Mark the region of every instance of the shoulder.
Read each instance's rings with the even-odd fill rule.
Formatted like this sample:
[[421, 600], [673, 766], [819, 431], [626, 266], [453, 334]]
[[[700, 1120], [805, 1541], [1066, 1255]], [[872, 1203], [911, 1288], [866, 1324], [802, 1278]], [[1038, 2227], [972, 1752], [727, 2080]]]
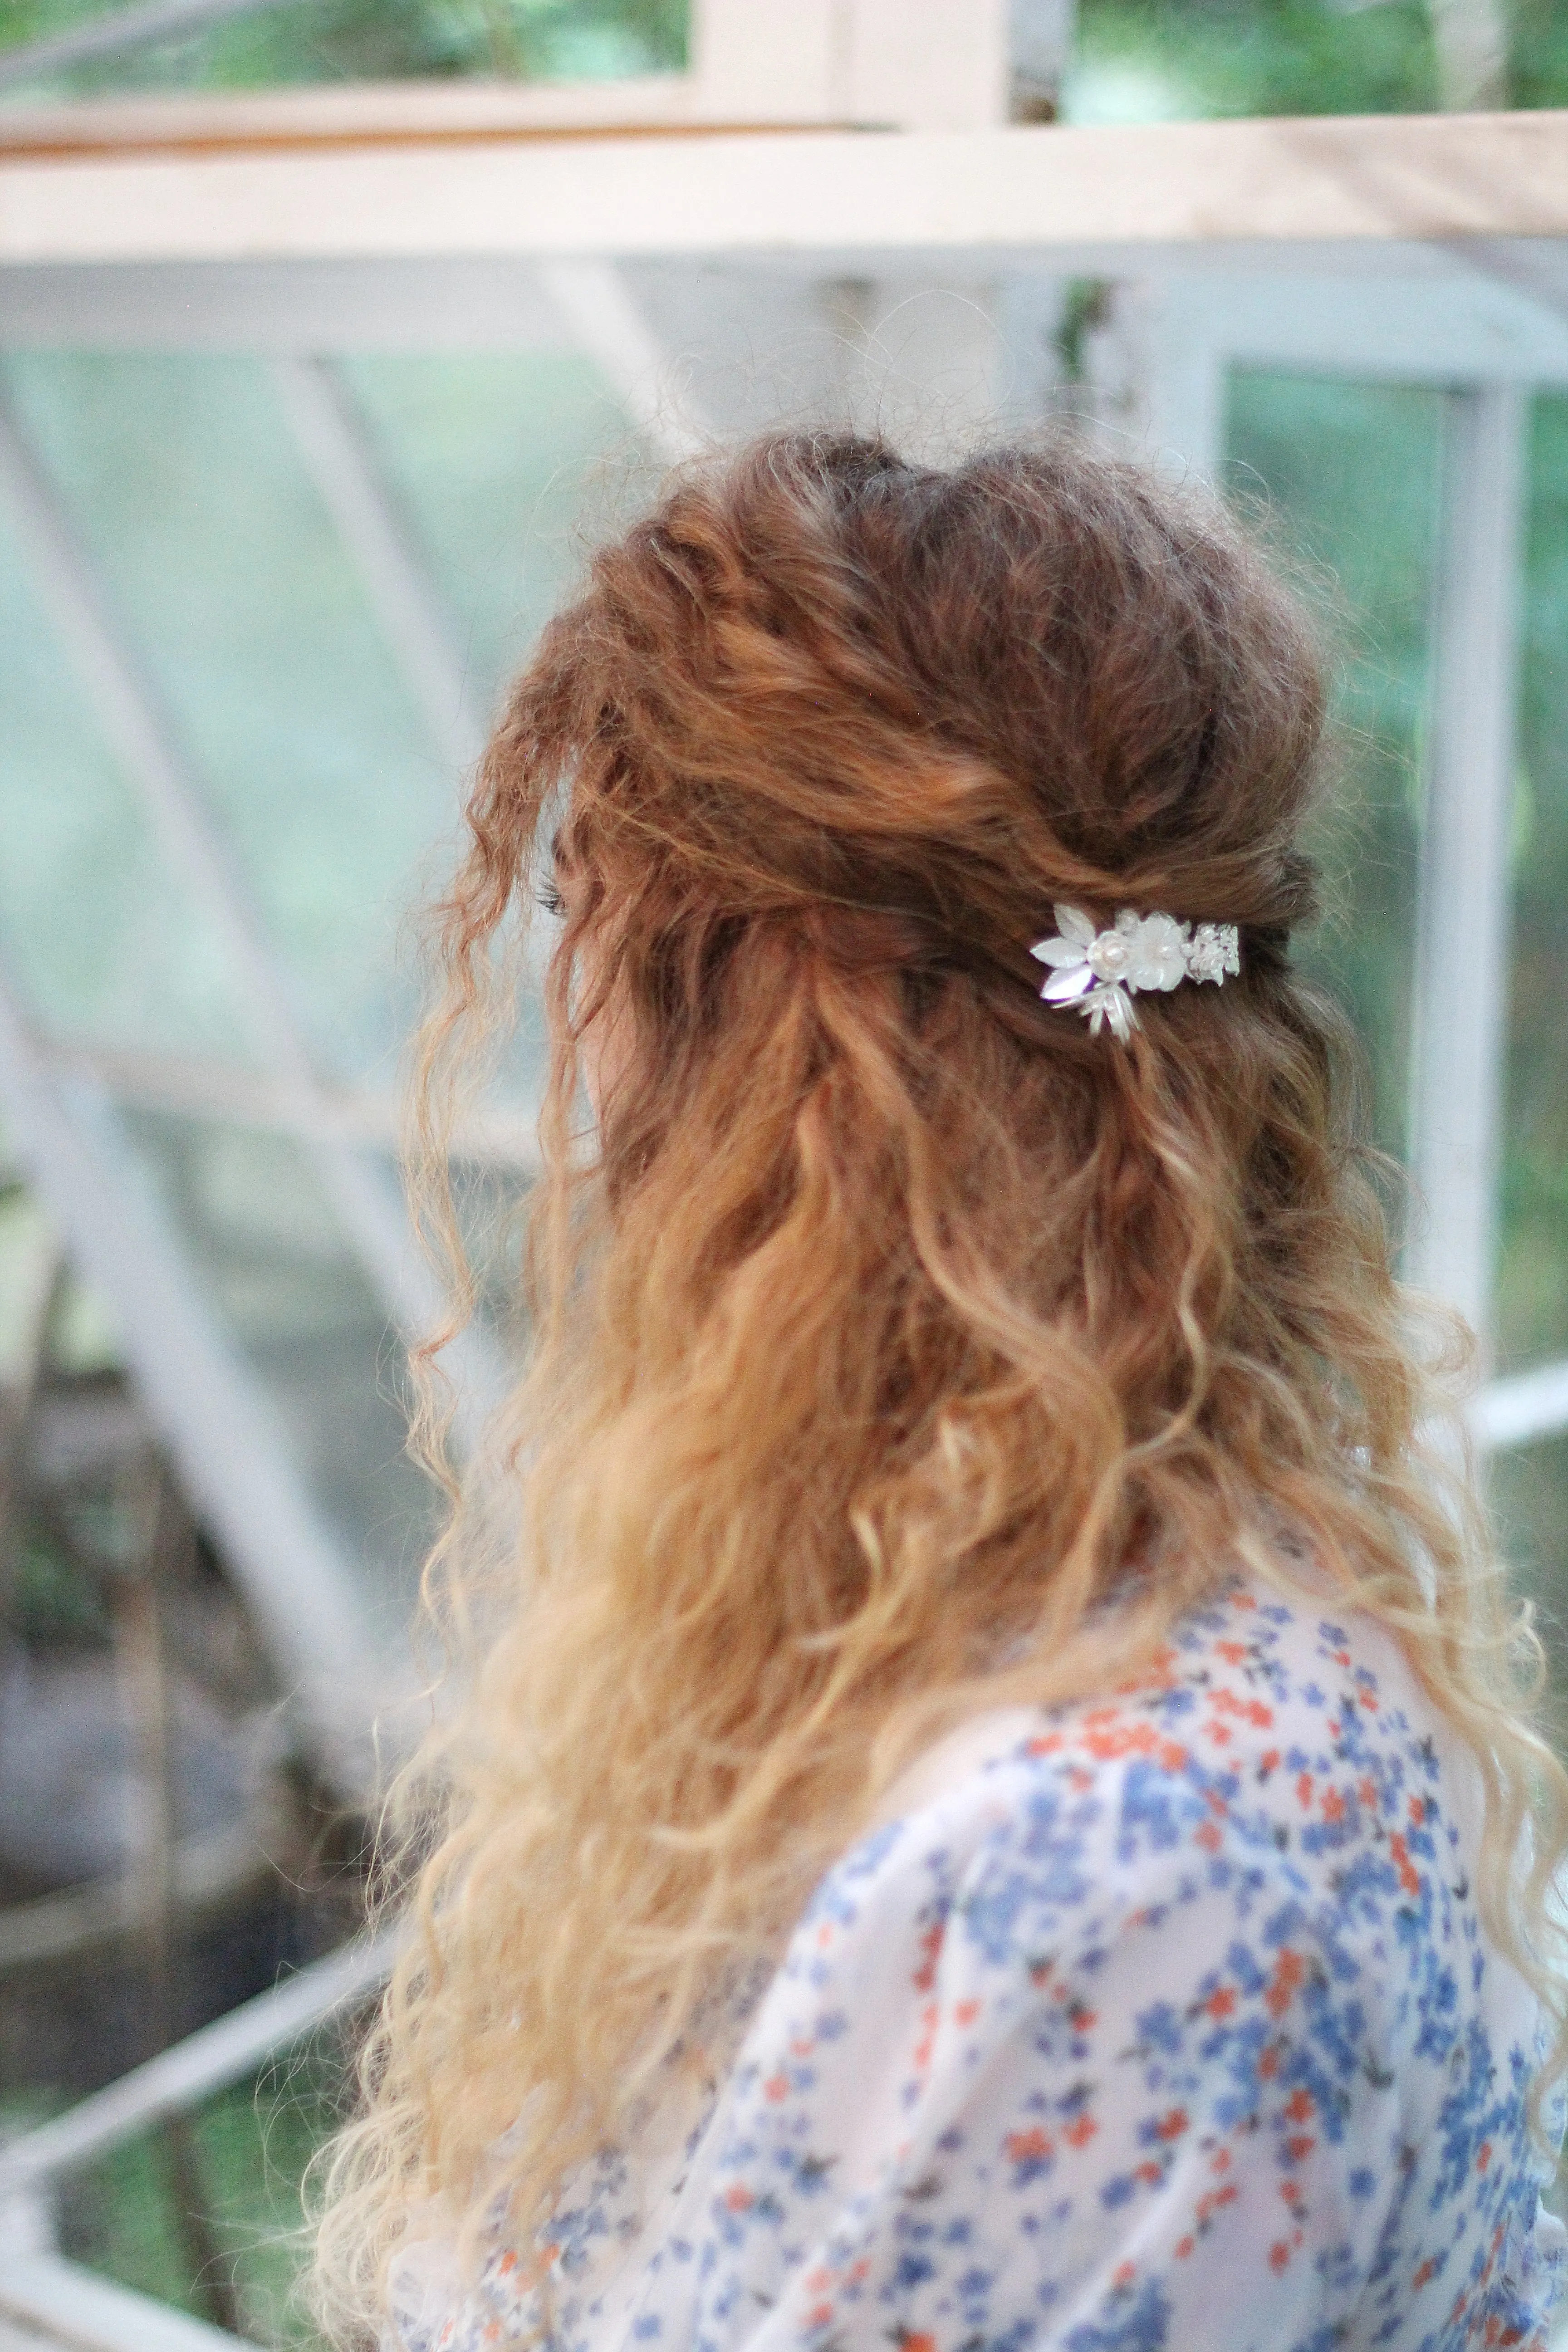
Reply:
[[[1541, 2172], [1527, 2114], [1534, 2027], [1482, 1936], [1471, 1889], [1476, 1772], [1422, 1695], [1395, 1643], [1366, 1620], [1239, 1587], [1184, 1621], [1137, 1683], [1083, 1705], [984, 1719], [922, 1761], [901, 1806], [826, 1874], [763, 1998], [720, 2105], [703, 2189], [737, 2266], [805, 2238], [817, 2200], [838, 2200], [823, 2262], [802, 2276], [917, 2339], [964, 2304], [971, 2278], [1029, 2335], [1047, 2311], [1082, 2315], [1061, 2342], [1162, 2339], [1223, 2344], [1447, 2340], [1464, 2319], [1478, 2340], [1526, 2341], [1553, 2250], [1534, 2226]], [[771, 2305], [778, 2283], [760, 2272], [746, 2281]]]
[[[1405, 2149], [1432, 2210], [1456, 2211], [1479, 2178], [1494, 2200], [1531, 2201], [1527, 2101], [1537, 2022], [1526, 1988], [1486, 1945], [1473, 1894], [1476, 1773], [1416, 1685], [1395, 1643], [1374, 1625], [1241, 1588], [1186, 1620], [1139, 1682], [1095, 1702], [992, 1721], [977, 1727], [952, 1780], [859, 1843], [824, 1878], [755, 2018], [747, 2076], [765, 2100], [834, 2095], [889, 2138], [917, 2112], [944, 2112], [988, 2079], [1022, 2084], [1068, 2127], [1094, 2132], [1109, 2161], [1113, 2109], [1140, 2147], [1103, 2185], [1112, 2201], [1165, 2177], [1166, 2159], [1192, 2129], [1253, 2139], [1283, 2179], [1326, 2162], [1344, 2172], [1343, 2194], [1386, 2211], [1389, 2150]], [[1069, 2105], [1100, 2085], [1082, 2118]]]
[[1244, 1927], [1264, 1909], [1312, 1943], [1332, 1945], [1342, 1969], [1350, 1942], [1401, 1949], [1464, 1944], [1476, 1817], [1475, 1772], [1419, 1689], [1394, 1641], [1373, 1623], [1240, 1585], [1184, 1621], [1134, 1684], [1102, 1697], [1060, 1708], [985, 1717], [923, 1759], [908, 1781], [913, 1801], [842, 1858], [824, 1880], [799, 1929], [792, 1959], [817, 1970], [863, 1940], [889, 1958], [941, 1925], [976, 1945], [989, 1968], [1026, 1965], [1046, 1942], [1095, 1944], [1132, 1926], [1174, 1933], [1190, 1918], [1211, 1945], [1228, 1912]]

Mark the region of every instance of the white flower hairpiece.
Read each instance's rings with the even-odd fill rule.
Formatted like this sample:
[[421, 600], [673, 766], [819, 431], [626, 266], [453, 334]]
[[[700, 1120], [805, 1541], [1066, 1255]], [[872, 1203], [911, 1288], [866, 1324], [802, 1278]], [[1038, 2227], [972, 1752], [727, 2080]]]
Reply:
[[1103, 1023], [1124, 1043], [1138, 1020], [1131, 999], [1142, 990], [1171, 991], [1186, 979], [1221, 984], [1226, 975], [1240, 973], [1237, 926], [1205, 922], [1195, 927], [1159, 911], [1142, 917], [1129, 908], [1119, 911], [1112, 929], [1098, 931], [1090, 917], [1076, 907], [1057, 903], [1054, 909], [1058, 933], [1033, 944], [1029, 953], [1051, 969], [1039, 992], [1047, 1003], [1072, 1006], [1088, 1018], [1091, 1034], [1098, 1034]]

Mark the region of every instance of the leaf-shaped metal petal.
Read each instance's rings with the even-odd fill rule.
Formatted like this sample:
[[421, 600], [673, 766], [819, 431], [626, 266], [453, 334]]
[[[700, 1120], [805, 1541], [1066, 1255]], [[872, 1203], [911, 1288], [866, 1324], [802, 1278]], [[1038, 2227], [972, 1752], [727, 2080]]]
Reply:
[[1059, 932], [1068, 940], [1087, 949], [1097, 935], [1096, 925], [1082, 909], [1058, 902], [1053, 909]]
[[1084, 950], [1082, 945], [1061, 938], [1048, 938], [1037, 942], [1029, 950], [1031, 956], [1048, 965], [1057, 967], [1083, 962]]
[[1069, 968], [1055, 972], [1044, 984], [1040, 993], [1046, 1000], [1054, 1003], [1068, 1002], [1081, 995], [1093, 985], [1094, 975], [1086, 963], [1079, 962]]
[[1108, 1023], [1114, 1034], [1125, 1043], [1137, 1021], [1137, 1015], [1130, 997], [1119, 984], [1108, 983], [1097, 987], [1077, 1006], [1078, 1011], [1088, 1018], [1090, 1035], [1098, 1035], [1103, 1024]]

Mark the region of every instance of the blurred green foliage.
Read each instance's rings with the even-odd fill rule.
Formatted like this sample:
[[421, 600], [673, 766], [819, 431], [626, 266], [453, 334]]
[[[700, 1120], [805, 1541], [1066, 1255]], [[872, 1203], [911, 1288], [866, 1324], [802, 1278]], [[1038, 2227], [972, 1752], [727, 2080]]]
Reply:
[[1373, 1132], [1384, 1150], [1397, 1156], [1405, 1143], [1415, 929], [1421, 743], [1428, 679], [1428, 633], [1441, 489], [1443, 395], [1434, 388], [1346, 383], [1321, 377], [1237, 373], [1230, 382], [1226, 486], [1317, 609], [1339, 676], [1328, 788], [1316, 817], [1312, 845], [1322, 876], [1323, 916], [1301, 949], [1301, 963], [1332, 988], [1355, 1016], [1371, 1064]]
[[1327, 0], [1080, 0], [1079, 37], [1067, 107], [1073, 120], [1114, 120], [1426, 110], [1437, 107], [1437, 83], [1429, 18], [1421, 0], [1377, 0], [1377, 5], [1349, 9]]
[[[1079, 32], [1064, 110], [1074, 121], [1121, 121], [1271, 115], [1324, 115], [1436, 110], [1440, 102], [1429, 7], [1421, 0], [1079, 0]], [[1568, 10], [1560, 0], [1512, 0], [1510, 15], [1509, 94], [1511, 103], [1535, 107], [1568, 104]]]
[[[59, 95], [158, 88], [248, 88], [342, 79], [483, 75], [540, 79], [607, 78], [681, 68], [687, 58], [689, 0], [279, 0], [279, 5], [132, 54], [75, 68], [50, 84]], [[1074, 121], [1428, 110], [1438, 104], [1436, 69], [1426, 0], [1079, 0], [1079, 35], [1065, 110]], [[1562, 0], [1511, 0], [1510, 100], [1531, 107], [1568, 104], [1568, 10]], [[0, 46], [24, 43], [115, 13], [103, 0], [6, 0]]]
[[1535, 404], [1524, 608], [1524, 652], [1514, 858], [1514, 940], [1501, 1219], [1499, 1311], [1500, 1351], [1507, 1368], [1568, 1354], [1568, 1033], [1563, 1021], [1564, 974], [1568, 974], [1568, 396], [1542, 395]]
[[1568, 104], [1568, 9], [1562, 0], [1512, 0], [1510, 17], [1510, 99], [1514, 105], [1528, 107], [1554, 107]]
[[[47, 85], [58, 95], [84, 96], [116, 90], [180, 88], [249, 88], [340, 80], [487, 76], [552, 79], [608, 78], [682, 68], [686, 61], [687, 0], [286, 0], [185, 37], [73, 67]], [[7, 0], [2, 47], [39, 39], [117, 13], [99, 0]]]
[[6, 1630], [30, 1649], [47, 1651], [87, 1648], [107, 1651], [112, 1639], [112, 1627], [102, 1581], [93, 1580], [48, 1531], [36, 1526], [26, 1527], [18, 1544], [5, 1610]]

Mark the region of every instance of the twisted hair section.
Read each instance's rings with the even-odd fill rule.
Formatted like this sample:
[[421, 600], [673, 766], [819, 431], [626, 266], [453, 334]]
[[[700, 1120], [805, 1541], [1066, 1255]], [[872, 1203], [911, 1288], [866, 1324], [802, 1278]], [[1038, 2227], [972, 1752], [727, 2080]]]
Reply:
[[[879, 442], [790, 435], [677, 478], [657, 509], [602, 552], [517, 683], [473, 791], [468, 853], [439, 919], [444, 990], [423, 1041], [425, 1176], [444, 1230], [443, 1133], [460, 1079], [505, 1016], [514, 963], [498, 951], [553, 875], [564, 906], [545, 982], [552, 1045], [526, 1276], [533, 1355], [504, 1423], [507, 1520], [460, 1495], [427, 1584], [468, 1679], [401, 1790], [415, 1932], [363, 2056], [363, 2111], [335, 2148], [321, 2244], [321, 2306], [340, 2335], [375, 2322], [398, 2242], [431, 2209], [472, 2248], [495, 2214], [527, 2250], [576, 2160], [620, 2133], [701, 2046], [722, 1988], [770, 1949], [816, 1873], [927, 1739], [982, 1705], [1081, 1696], [1136, 1675], [1178, 1616], [1240, 1569], [1282, 1582], [1307, 1574], [1394, 1628], [1427, 1692], [1476, 1752], [1488, 1793], [1486, 1898], [1493, 1931], [1555, 2002], [1545, 1885], [1568, 1835], [1564, 1776], [1527, 1723], [1534, 1650], [1511, 1613], [1471, 1496], [1421, 1438], [1434, 1403], [1353, 1115], [1351, 1058], [1337, 1014], [1291, 971], [1287, 940], [1315, 906], [1300, 832], [1319, 777], [1325, 688], [1303, 616], [1223, 513], [1068, 444], [987, 452], [946, 473], [910, 467]], [[1142, 998], [1126, 1046], [1039, 1002], [1029, 951], [1058, 900], [1239, 925], [1240, 977]]]

